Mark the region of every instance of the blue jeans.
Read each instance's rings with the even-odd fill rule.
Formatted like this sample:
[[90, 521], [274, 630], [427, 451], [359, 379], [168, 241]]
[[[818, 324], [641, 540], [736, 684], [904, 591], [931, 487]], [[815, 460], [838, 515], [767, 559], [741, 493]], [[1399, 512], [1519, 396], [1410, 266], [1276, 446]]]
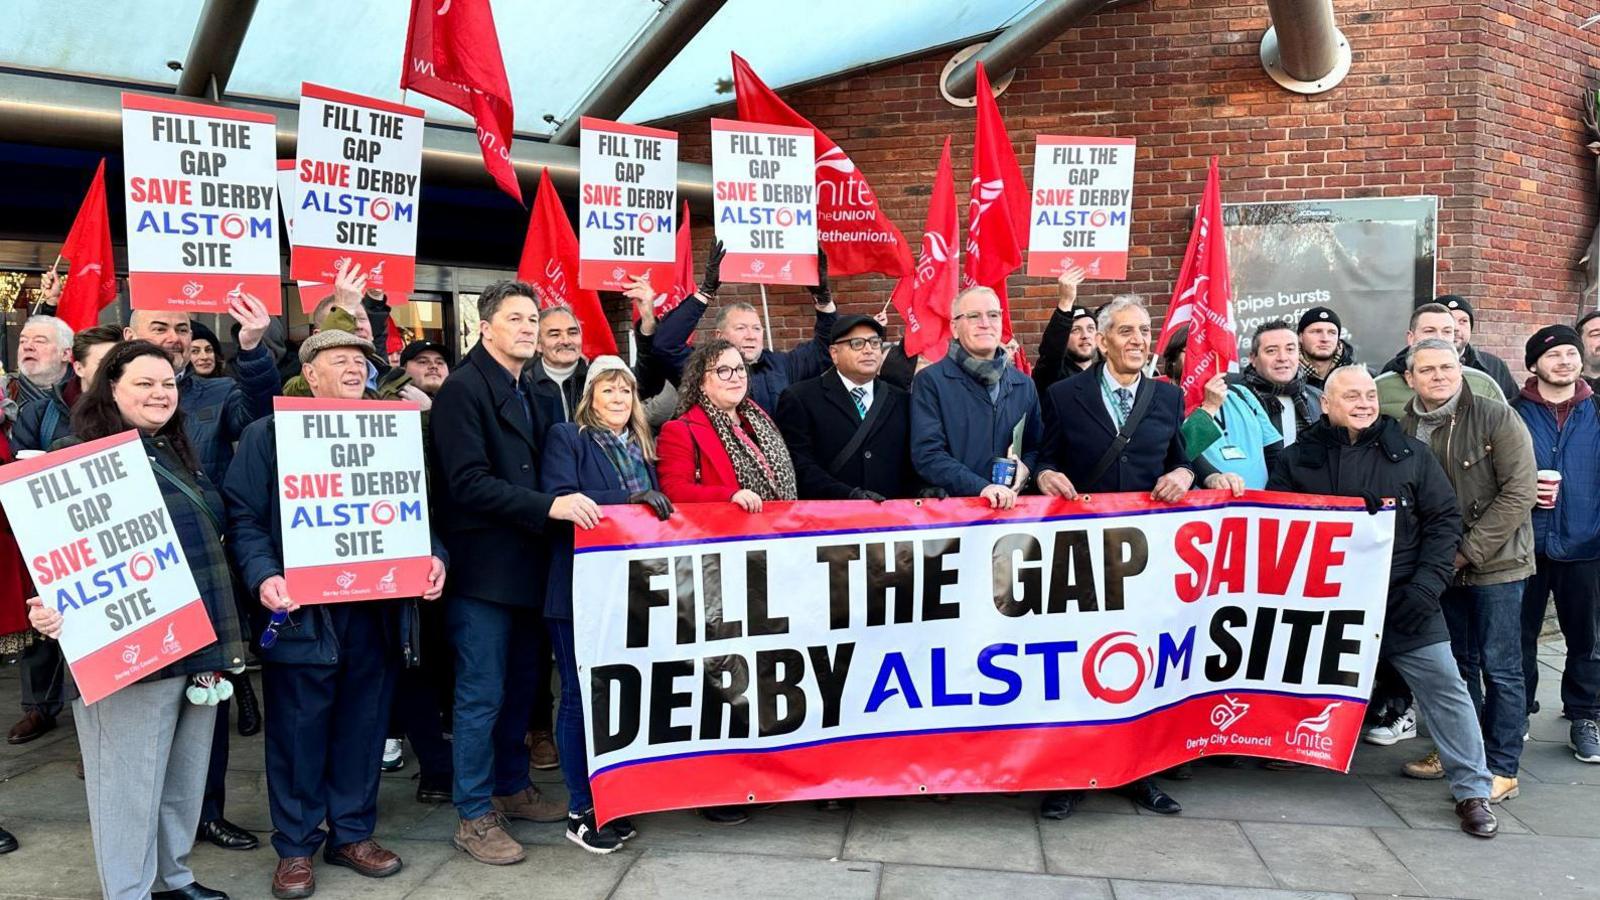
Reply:
[[1411, 687], [1419, 711], [1427, 722], [1456, 801], [1490, 797], [1492, 779], [1486, 766], [1482, 733], [1470, 696], [1446, 640], [1390, 656], [1389, 661]]
[[1451, 638], [1451, 648], [1481, 721], [1488, 767], [1493, 774], [1516, 778], [1523, 746], [1522, 729], [1526, 707], [1520, 625], [1524, 585], [1521, 580], [1503, 584], [1449, 588], [1440, 600]]
[[1600, 560], [1580, 561], [1560, 561], [1538, 556], [1536, 574], [1528, 579], [1523, 601], [1522, 636], [1526, 693], [1530, 707], [1538, 682], [1537, 644], [1550, 598], [1553, 593], [1558, 621], [1568, 649], [1561, 680], [1562, 715], [1571, 720], [1600, 718]]
[[582, 815], [593, 807], [586, 753], [585, 717], [575, 654], [574, 626], [571, 620], [549, 619], [547, 623], [560, 678], [560, 693], [558, 710], [555, 720], [554, 739], [557, 746], [563, 778], [569, 793], [569, 812]]
[[454, 596], [448, 602], [446, 616], [456, 655], [456, 674], [453, 731], [453, 800], [461, 819], [476, 819], [493, 810], [492, 797], [515, 794], [529, 787], [529, 750], [524, 742], [534, 697], [545, 674], [538, 671], [536, 649], [543, 624], [541, 611]]

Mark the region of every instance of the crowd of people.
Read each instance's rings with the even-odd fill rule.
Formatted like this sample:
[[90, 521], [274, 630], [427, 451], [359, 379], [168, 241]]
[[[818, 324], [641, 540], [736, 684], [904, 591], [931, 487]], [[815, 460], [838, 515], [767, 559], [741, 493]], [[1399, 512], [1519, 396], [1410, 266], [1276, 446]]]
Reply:
[[[885, 316], [839, 315], [821, 261], [812, 337], [789, 350], [768, 349], [760, 313], [745, 303], [718, 303], [720, 246], [708, 258], [698, 291], [658, 319], [649, 282], [631, 284], [637, 361], [584, 356], [580, 318], [517, 280], [481, 290], [478, 342], [460, 359], [428, 340], [383, 357], [388, 307], [353, 267], [312, 315], [314, 330], [291, 354], [279, 323], [251, 296], [233, 301], [231, 346], [186, 314], [136, 310], [128, 323], [75, 333], [49, 314], [26, 320], [14, 375], [5, 384], [0, 463], [135, 428], [141, 436], [219, 641], [89, 707], [78, 699], [55, 639], [68, 624], [30, 588], [9, 527], [0, 528], [0, 651], [21, 653], [23, 714], [7, 738], [21, 744], [47, 733], [70, 703], [82, 754], [97, 865], [106, 897], [225, 898], [197, 882], [187, 860], [196, 839], [248, 851], [259, 839], [223, 816], [231, 702], [241, 735], [264, 729], [276, 898], [308, 897], [316, 890], [316, 859], [378, 879], [399, 872], [404, 861], [376, 840], [379, 773], [404, 766], [407, 741], [418, 764], [416, 800], [455, 805], [455, 846], [484, 864], [516, 864], [526, 856], [507, 820], [560, 824], [582, 850], [609, 854], [639, 832], [627, 818], [597, 822], [589, 786], [573, 620], [572, 533], [597, 526], [606, 505], [639, 504], [666, 521], [680, 503], [730, 504], [740, 516], [780, 501], [977, 497], [1002, 510], [1024, 495], [1135, 492], [1172, 503], [1192, 489], [1269, 489], [1362, 498], [1372, 511], [1393, 498], [1396, 524], [1379, 676], [1364, 739], [1384, 745], [1415, 737], [1425, 719], [1437, 750], [1405, 766], [1411, 777], [1448, 779], [1463, 831], [1487, 839], [1499, 830], [1492, 805], [1516, 797], [1519, 758], [1537, 702], [1535, 646], [1551, 596], [1567, 646], [1561, 701], [1576, 758], [1600, 764], [1600, 398], [1600, 313], [1538, 330], [1525, 344], [1526, 381], [1471, 341], [1475, 310], [1465, 297], [1426, 298], [1413, 311], [1402, 349], [1368, 372], [1327, 306], [1255, 328], [1242, 372], [1213, 377], [1200, 407], [1185, 413], [1181, 334], [1157, 355], [1147, 305], [1124, 294], [1091, 311], [1076, 302], [1083, 270], [1066, 271], [1030, 377], [1015, 366], [999, 296], [979, 286], [952, 298], [949, 353], [931, 364], [888, 342]], [[423, 409], [435, 556], [422, 598], [300, 606], [285, 588], [272, 402], [276, 395], [411, 401]], [[189, 675], [226, 672], [234, 701], [200, 706], [184, 699]], [[1113, 789], [1143, 808], [1167, 815], [1183, 809], [1153, 778]], [[567, 802], [541, 794], [529, 770], [560, 767]], [[1070, 817], [1083, 792], [1042, 796], [1043, 818]], [[739, 825], [753, 810], [721, 806], [697, 811], [713, 824]], [[258, 702], [248, 667], [260, 663]], [[708, 312], [710, 333], [690, 339]], [[0, 829], [0, 853], [17, 842]]]

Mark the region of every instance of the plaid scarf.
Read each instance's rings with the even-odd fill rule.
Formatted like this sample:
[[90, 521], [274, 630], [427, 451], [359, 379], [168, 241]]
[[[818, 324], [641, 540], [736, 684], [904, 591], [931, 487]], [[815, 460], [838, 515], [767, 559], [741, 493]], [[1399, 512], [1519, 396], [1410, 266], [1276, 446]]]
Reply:
[[1280, 385], [1264, 377], [1251, 366], [1246, 366], [1241, 373], [1240, 381], [1257, 399], [1265, 409], [1274, 410], [1278, 407], [1272, 400], [1285, 397], [1290, 398], [1294, 412], [1297, 433], [1310, 428], [1317, 421], [1311, 414], [1303, 375], [1299, 375], [1286, 384]]
[[750, 399], [746, 398], [732, 415], [702, 401], [701, 407], [707, 414], [734, 468], [739, 488], [753, 491], [764, 500], [797, 500], [796, 480], [791, 459], [781, 433], [771, 419]]
[[652, 489], [652, 485], [649, 468], [639, 444], [631, 435], [619, 436], [606, 429], [584, 427], [583, 432], [596, 442], [616, 471], [623, 490], [630, 495]]
[[[1301, 382], [1321, 389], [1325, 384], [1325, 377], [1317, 374], [1316, 370], [1302, 352], [1299, 375]], [[1337, 349], [1333, 366], [1329, 370], [1329, 375], [1335, 369], [1355, 363], [1354, 353], [1350, 346], [1341, 339]]]

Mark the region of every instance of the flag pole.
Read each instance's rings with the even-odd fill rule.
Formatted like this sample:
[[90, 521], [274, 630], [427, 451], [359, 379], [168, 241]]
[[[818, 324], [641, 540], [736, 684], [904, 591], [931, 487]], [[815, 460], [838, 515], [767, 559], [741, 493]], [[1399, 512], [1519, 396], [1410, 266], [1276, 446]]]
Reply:
[[774, 349], [768, 302], [767, 291], [764, 284], [758, 284], [762, 301], [763, 321], [767, 344], [767, 348], [769, 351]]
[[[42, 290], [40, 298], [35, 304], [31, 314], [36, 315], [43, 304], [43, 293]], [[59, 251], [57, 256], [51, 267], [52, 272], [57, 271], [62, 257]]]

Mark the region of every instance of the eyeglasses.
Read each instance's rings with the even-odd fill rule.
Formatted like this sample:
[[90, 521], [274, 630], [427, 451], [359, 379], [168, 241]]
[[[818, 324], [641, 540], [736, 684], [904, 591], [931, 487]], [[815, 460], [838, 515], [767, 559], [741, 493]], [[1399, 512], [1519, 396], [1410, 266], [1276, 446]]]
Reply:
[[719, 366], [712, 370], [718, 379], [725, 382], [737, 379], [745, 379], [748, 375], [748, 368], [744, 365], [737, 366]]
[[954, 316], [953, 319], [959, 321], [963, 320], [975, 322], [984, 321], [999, 323], [1003, 321], [1003, 313], [997, 309], [992, 311], [980, 311]]
[[865, 338], [858, 337], [837, 340], [833, 342], [833, 346], [846, 345], [853, 351], [859, 352], [868, 348], [876, 351], [881, 349], [883, 345], [882, 339], [877, 337]]
[[275, 646], [278, 638], [278, 629], [288, 621], [288, 611], [278, 610], [273, 612], [268, 624], [262, 633], [258, 642], [261, 649], [268, 650]]

